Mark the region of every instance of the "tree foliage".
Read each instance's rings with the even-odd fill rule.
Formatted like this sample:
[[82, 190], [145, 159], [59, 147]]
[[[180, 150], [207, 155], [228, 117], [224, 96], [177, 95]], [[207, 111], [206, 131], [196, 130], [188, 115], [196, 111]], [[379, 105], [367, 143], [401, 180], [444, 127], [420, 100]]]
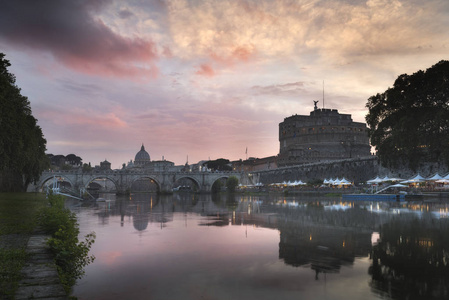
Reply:
[[371, 143], [376, 149], [382, 164], [389, 167], [396, 167], [403, 165], [415, 169], [423, 162], [437, 162], [449, 165], [449, 61], [441, 61], [425, 71], [421, 70], [411, 75], [404, 74], [399, 76], [394, 83], [393, 87], [388, 89], [384, 93], [369, 97], [366, 107], [370, 110], [366, 117]]
[[208, 168], [212, 170], [225, 171], [231, 171], [232, 169], [233, 168], [229, 165], [230, 163], [231, 162], [227, 159], [220, 158], [220, 159], [209, 161], [206, 163]]
[[228, 192], [234, 192], [239, 183], [239, 181], [237, 177], [235, 176], [231, 176], [227, 179], [226, 184], [226, 185]]
[[0, 158], [0, 191], [18, 191], [25, 190], [29, 183], [38, 180], [41, 173], [48, 165], [48, 160], [45, 154], [46, 144], [41, 128], [37, 124], [37, 120], [32, 116], [30, 104], [26, 96], [21, 95], [20, 90], [15, 83], [15, 76], [8, 72], [9, 61], [4, 58], [4, 54], [0, 52]]

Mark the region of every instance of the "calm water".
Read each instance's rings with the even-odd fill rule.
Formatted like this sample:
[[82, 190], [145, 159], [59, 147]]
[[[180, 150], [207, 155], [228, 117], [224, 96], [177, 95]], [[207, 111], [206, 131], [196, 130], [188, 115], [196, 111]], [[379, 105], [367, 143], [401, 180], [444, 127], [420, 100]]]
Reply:
[[401, 205], [396, 203], [341, 203], [338, 198], [311, 198], [271, 196], [218, 196], [185, 194], [160, 197], [154, 194], [136, 194], [108, 202], [87, 203], [69, 202], [70, 207], [77, 213], [82, 236], [94, 230], [98, 235], [90, 253], [96, 256], [95, 262], [86, 268], [86, 274], [74, 288], [73, 295], [81, 299], [314, 299], [449, 299], [449, 238], [448, 205], [437, 203], [419, 202]]

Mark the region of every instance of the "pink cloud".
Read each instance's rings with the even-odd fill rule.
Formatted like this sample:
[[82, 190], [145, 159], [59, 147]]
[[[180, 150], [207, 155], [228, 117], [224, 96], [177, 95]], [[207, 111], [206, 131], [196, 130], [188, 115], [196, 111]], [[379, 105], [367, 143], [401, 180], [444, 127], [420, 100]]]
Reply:
[[256, 52], [254, 45], [238, 45], [240, 46], [233, 47], [229, 50], [219, 55], [217, 52], [213, 52], [209, 55], [214, 61], [228, 67], [243, 62], [248, 62], [255, 56]]
[[105, 128], [115, 128], [115, 129], [128, 127], [127, 122], [124, 121], [113, 112], [106, 113], [102, 115], [100, 115], [81, 109], [72, 109], [68, 111], [65, 111], [57, 109], [46, 108], [45, 110], [36, 110], [36, 111], [40, 118], [51, 120], [56, 125], [61, 125], [66, 126], [71, 125], [80, 126], [85, 126], [89, 127], [93, 126]]
[[195, 74], [208, 77], [212, 77], [215, 76], [215, 72], [213, 68], [209, 65], [207, 64], [204, 64], [200, 65], [198, 70], [195, 73]]

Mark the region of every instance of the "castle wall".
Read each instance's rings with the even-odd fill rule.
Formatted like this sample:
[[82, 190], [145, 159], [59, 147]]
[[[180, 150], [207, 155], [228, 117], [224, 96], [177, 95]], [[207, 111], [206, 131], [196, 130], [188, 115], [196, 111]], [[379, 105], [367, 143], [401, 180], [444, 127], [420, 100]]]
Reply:
[[325, 109], [316, 109], [307, 116], [295, 115], [284, 119], [284, 122], [279, 124], [279, 132], [280, 150], [278, 160], [279, 167], [314, 162], [350, 158], [364, 157], [370, 155], [370, 147], [366, 124], [352, 121], [351, 115], [347, 114], [339, 114], [337, 110]]

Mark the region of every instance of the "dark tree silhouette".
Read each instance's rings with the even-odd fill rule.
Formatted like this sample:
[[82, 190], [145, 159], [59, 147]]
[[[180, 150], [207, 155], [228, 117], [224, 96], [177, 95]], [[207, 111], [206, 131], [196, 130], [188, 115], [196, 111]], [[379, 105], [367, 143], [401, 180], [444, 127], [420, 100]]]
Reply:
[[15, 83], [15, 76], [7, 71], [10, 64], [3, 53], [0, 53], [0, 158], [0, 191], [24, 191], [29, 183], [38, 180], [41, 173], [48, 165], [48, 159], [45, 154], [46, 144], [41, 128], [37, 124], [37, 120], [32, 116], [30, 104], [26, 96], [21, 95], [20, 90]]
[[394, 83], [393, 87], [388, 89], [383, 93], [370, 97], [366, 105], [369, 111], [366, 117], [371, 143], [376, 149], [382, 164], [389, 167], [404, 165], [416, 170], [421, 162], [437, 162], [449, 165], [449, 61], [441, 61], [425, 71], [421, 70], [411, 75], [404, 74], [399, 76]]

